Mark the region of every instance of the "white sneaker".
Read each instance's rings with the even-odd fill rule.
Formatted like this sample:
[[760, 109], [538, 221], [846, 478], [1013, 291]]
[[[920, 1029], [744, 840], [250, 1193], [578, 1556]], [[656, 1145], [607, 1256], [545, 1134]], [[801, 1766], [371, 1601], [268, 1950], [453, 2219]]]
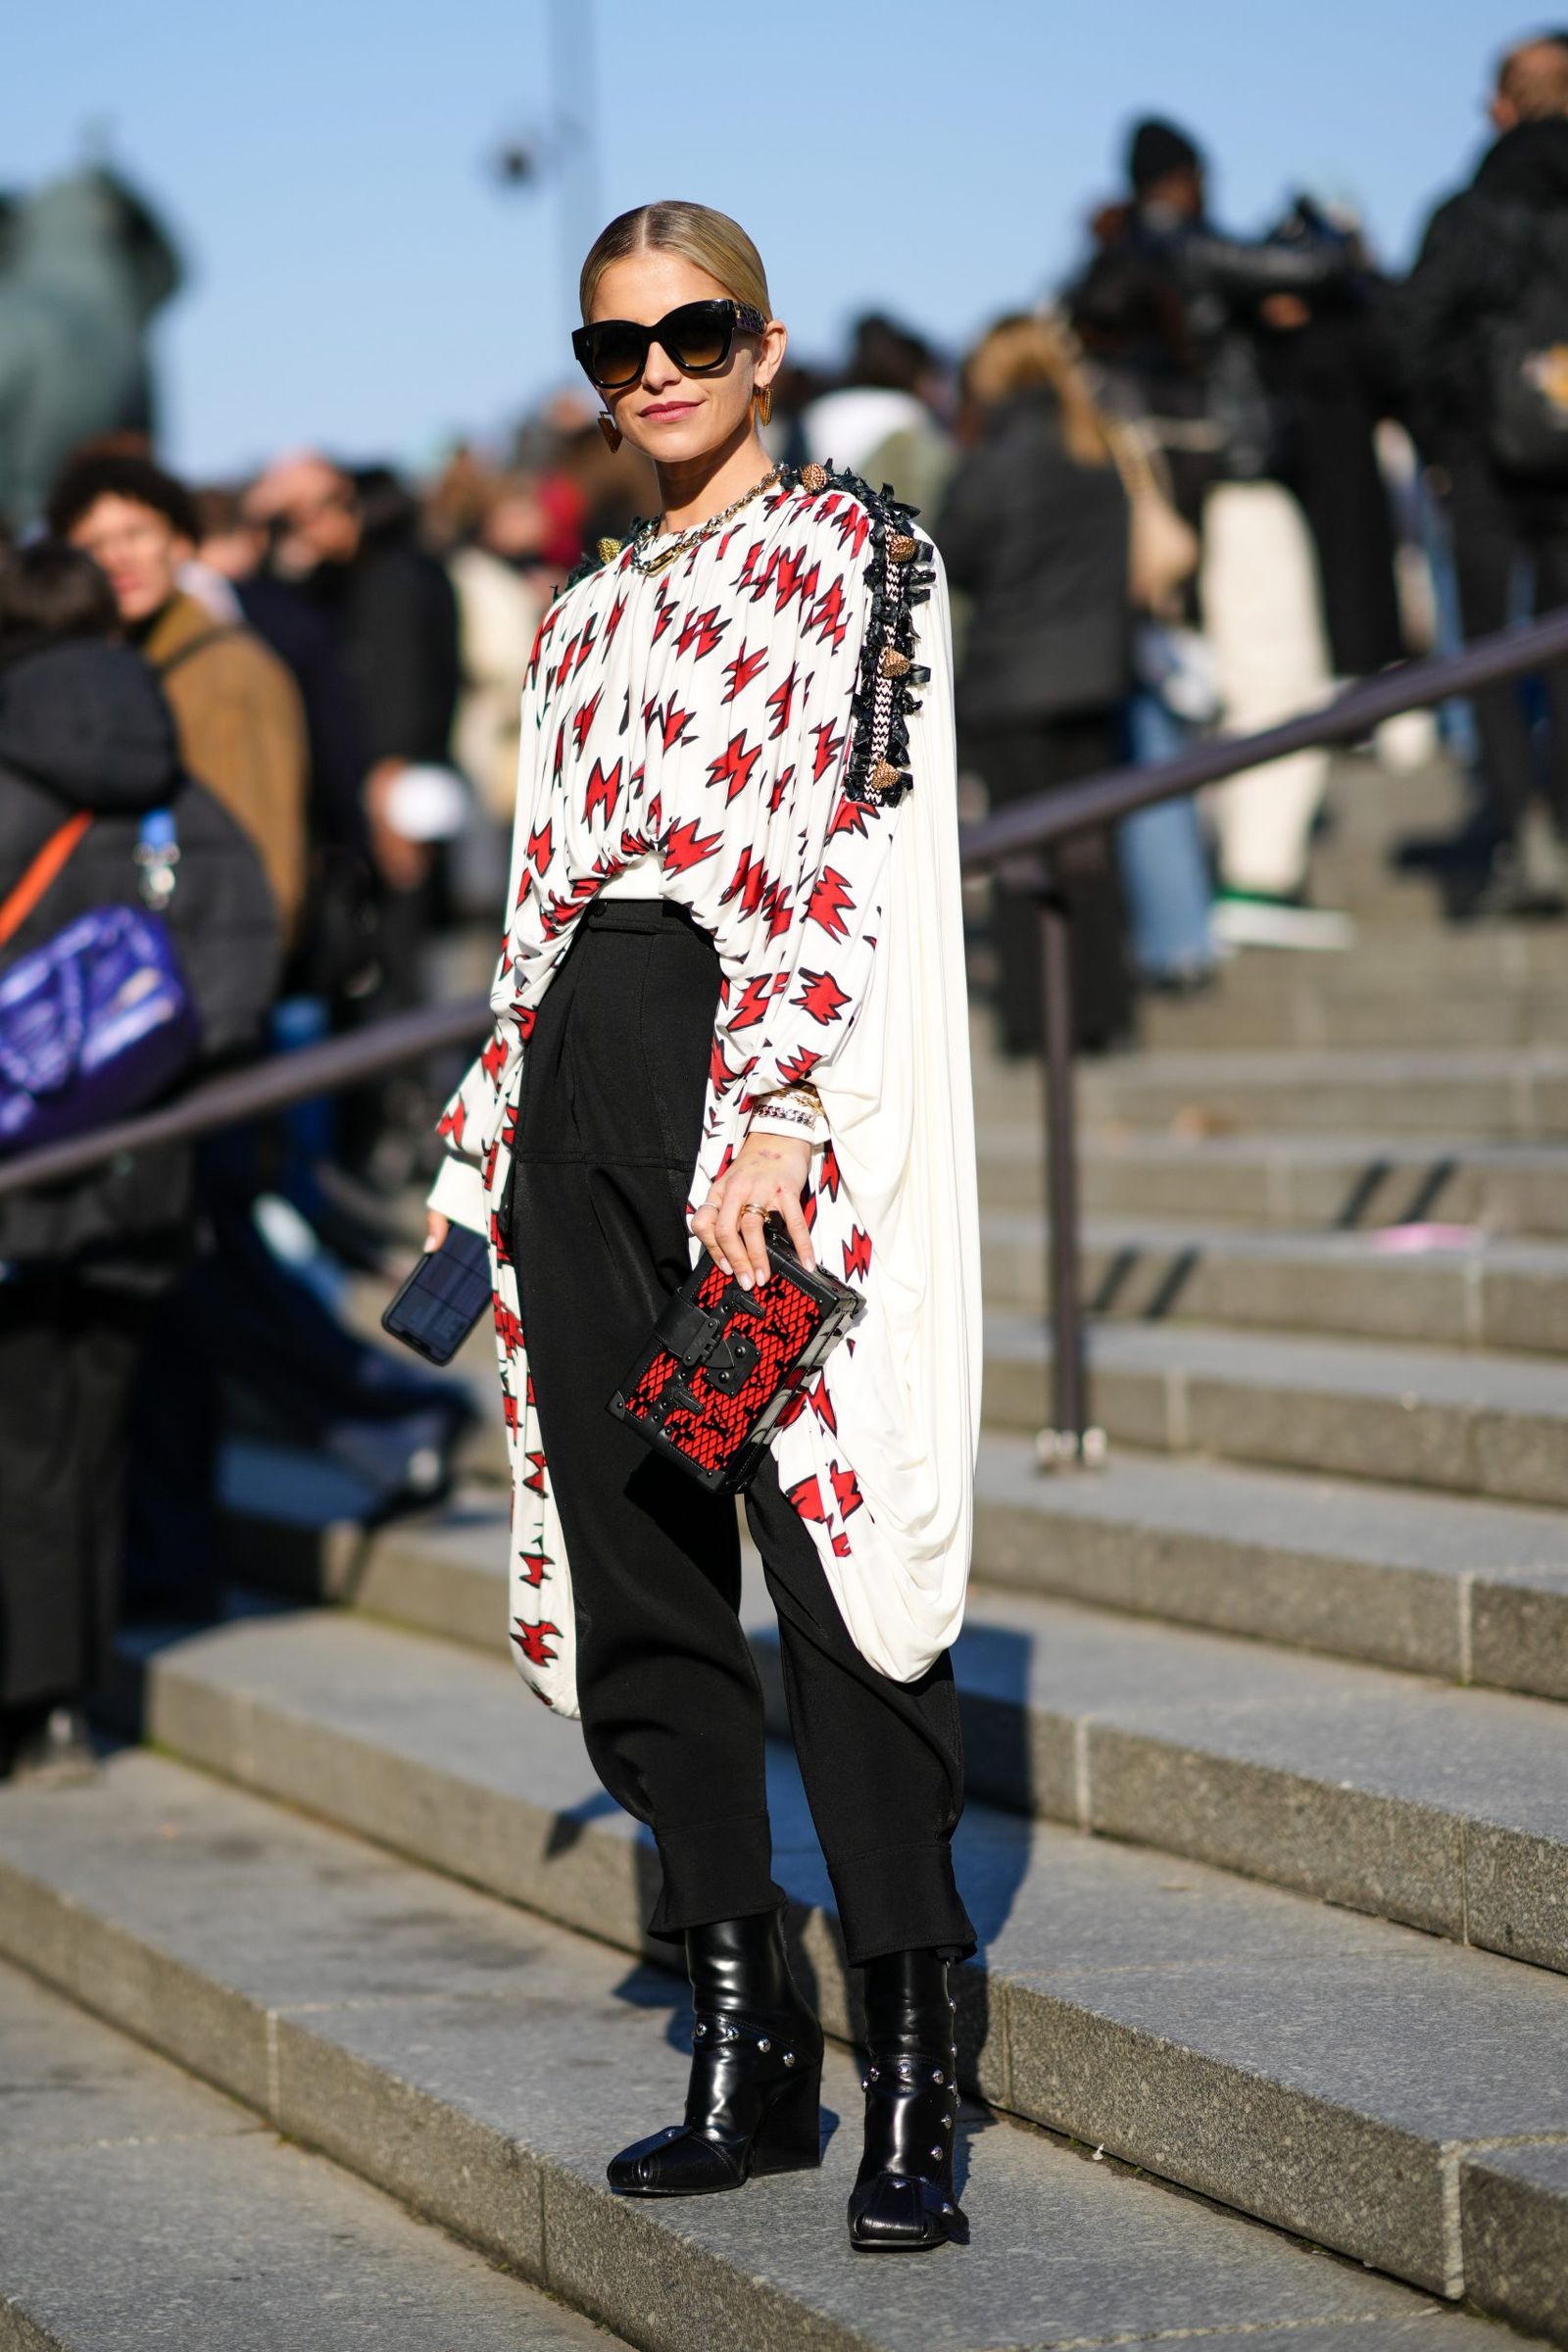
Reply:
[[1221, 895], [1212, 906], [1210, 919], [1212, 934], [1230, 948], [1253, 947], [1313, 952], [1341, 952], [1354, 944], [1355, 928], [1349, 916], [1340, 911], [1310, 908], [1279, 900]]

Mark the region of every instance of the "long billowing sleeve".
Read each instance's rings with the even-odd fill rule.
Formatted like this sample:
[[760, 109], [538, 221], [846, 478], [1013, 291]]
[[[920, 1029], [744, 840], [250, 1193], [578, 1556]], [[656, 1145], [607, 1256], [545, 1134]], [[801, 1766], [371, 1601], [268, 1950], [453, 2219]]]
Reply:
[[747, 1083], [754, 1099], [807, 1081], [818, 1088], [849, 1041], [869, 987], [876, 951], [885, 881], [901, 812], [896, 803], [874, 805], [840, 797], [806, 895], [806, 912], [793, 933], [795, 956], [777, 974], [773, 1003]]
[[[851, 1036], [820, 1077], [836, 1197], [824, 1180], [812, 1241], [836, 1272], [864, 1283], [869, 1310], [855, 1336], [854, 1357], [829, 1367], [837, 1426], [819, 1488], [831, 1510], [824, 1569], [856, 1644], [880, 1671], [903, 1681], [924, 1670], [956, 1637], [961, 1621], [972, 1536], [972, 1478], [980, 1426], [982, 1358], [980, 1251], [956, 805], [954, 706], [947, 593], [940, 569], [920, 620], [922, 662], [931, 673], [908, 726], [911, 786], [890, 839], [875, 957]], [[814, 1436], [796, 1424], [775, 1448], [787, 1487]]]

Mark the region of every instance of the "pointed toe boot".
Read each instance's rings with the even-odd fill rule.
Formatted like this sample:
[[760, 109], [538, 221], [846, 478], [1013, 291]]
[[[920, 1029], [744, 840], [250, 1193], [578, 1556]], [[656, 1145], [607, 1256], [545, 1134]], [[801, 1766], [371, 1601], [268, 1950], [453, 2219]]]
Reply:
[[956, 2061], [947, 1964], [929, 1950], [883, 1955], [863, 1970], [869, 2064], [861, 2082], [865, 2092], [865, 2149], [849, 2205], [850, 2244], [859, 2252], [924, 2251], [967, 2238], [967, 2225], [954, 2190], [954, 2152], [957, 2114]]
[[741, 2187], [755, 2175], [815, 2167], [820, 2161], [819, 2101], [823, 2044], [817, 2021], [794, 1984], [785, 1956], [779, 1915], [775, 1912], [687, 1930], [686, 1942], [695, 2012], [691, 2070], [684, 2122], [632, 2144], [610, 2162], [609, 2184], [619, 2194], [650, 2197], [710, 2194]]

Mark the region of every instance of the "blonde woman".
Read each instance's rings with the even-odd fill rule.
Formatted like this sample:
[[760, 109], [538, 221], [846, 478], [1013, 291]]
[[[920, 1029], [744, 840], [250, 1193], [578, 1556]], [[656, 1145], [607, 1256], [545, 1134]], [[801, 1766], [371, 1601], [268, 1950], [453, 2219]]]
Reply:
[[932, 2247], [962, 2231], [952, 2177], [956, 2098], [948, 1965], [975, 1942], [951, 1868], [963, 1773], [950, 1660], [967, 1575], [979, 1370], [979, 1275], [958, 891], [946, 602], [938, 564], [906, 514], [832, 468], [775, 466], [758, 434], [787, 344], [754, 245], [734, 220], [693, 203], [658, 202], [612, 221], [584, 263], [576, 355], [604, 400], [603, 431], [654, 461], [663, 512], [623, 546], [610, 541], [544, 617], [525, 691], [509, 926], [493, 996], [496, 1029], [442, 1122], [453, 1155], [432, 1196], [432, 1238], [449, 1215], [489, 1232], [514, 1473], [513, 1646], [526, 1682], [554, 1709], [580, 1714], [589, 1754], [607, 1789], [654, 1834], [663, 1881], [649, 1932], [684, 1948], [697, 2011], [685, 2118], [614, 2158], [611, 2183], [625, 2195], [706, 2194], [817, 2161], [821, 2031], [789, 1975], [771, 1868], [761, 1692], [740, 1625], [736, 1511], [659, 1459], [605, 1409], [663, 1303], [704, 1250], [748, 1286], [769, 1278], [762, 1219], [777, 1213], [798, 1249], [862, 1288], [866, 1307], [749, 1488], [746, 1509], [776, 1611], [790, 1719], [851, 1961], [862, 1969], [869, 2048], [864, 2153], [851, 2196], [852, 2242], [867, 2249]]
[[[1119, 763], [1123, 708], [1132, 681], [1128, 504], [1106, 430], [1062, 328], [1041, 316], [1016, 316], [994, 325], [964, 365], [963, 387], [970, 448], [951, 480], [933, 529], [952, 582], [972, 598], [956, 702], [966, 765], [979, 772], [994, 808]], [[1124, 948], [1122, 909], [1110, 841], [1102, 834], [1069, 844], [1058, 866], [1071, 910], [1078, 1043], [1102, 1049], [1124, 1038], [1132, 1019], [1132, 989]], [[1043, 1037], [1037, 912], [1029, 897], [998, 889], [993, 929], [999, 966], [997, 997], [999, 1043], [1009, 1055], [1037, 1054]]]

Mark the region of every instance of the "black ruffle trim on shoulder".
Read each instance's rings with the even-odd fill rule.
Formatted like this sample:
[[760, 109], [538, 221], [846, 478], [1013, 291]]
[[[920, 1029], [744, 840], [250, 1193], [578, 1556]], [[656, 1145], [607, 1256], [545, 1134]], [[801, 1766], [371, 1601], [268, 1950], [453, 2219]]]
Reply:
[[561, 598], [574, 590], [581, 582], [597, 573], [604, 565], [605, 560], [595, 548], [585, 552], [568, 575], [564, 583], [557, 592], [553, 602], [559, 602]]
[[870, 609], [852, 707], [852, 740], [843, 783], [847, 798], [875, 806], [896, 804], [910, 787], [908, 720], [920, 708], [916, 690], [928, 683], [930, 671], [916, 662], [915, 607], [928, 601], [936, 575], [912, 527], [918, 511], [884, 487], [879, 494], [852, 472], [823, 465], [791, 469], [791, 487], [811, 494], [841, 493], [857, 500], [869, 517], [867, 579]]

